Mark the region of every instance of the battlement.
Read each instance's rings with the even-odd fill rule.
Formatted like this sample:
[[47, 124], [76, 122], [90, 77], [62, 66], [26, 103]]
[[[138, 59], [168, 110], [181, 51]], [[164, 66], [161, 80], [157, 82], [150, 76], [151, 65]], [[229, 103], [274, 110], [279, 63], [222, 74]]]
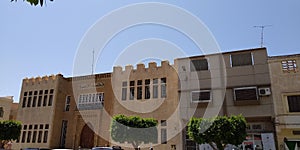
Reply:
[[126, 65], [124, 68], [124, 69], [120, 66], [114, 66], [113, 68], [113, 72], [116, 73], [122, 73], [122, 72], [126, 73], [134, 71], [137, 72], [144, 71], [155, 70], [168, 67], [173, 66], [171, 65], [170, 65], [169, 61], [165, 60], [167, 61], [161, 61], [161, 66], [157, 66], [157, 63], [155, 62], [149, 62], [148, 64], [148, 68], [145, 67], [145, 64], [141, 63], [140, 63], [136, 65], [136, 69], [131, 65]]
[[32, 83], [46, 81], [53, 81], [60, 77], [63, 77], [63, 75], [59, 73], [59, 74], [54, 75], [54, 74], [47, 76], [48, 75], [44, 76], [40, 77], [41, 76], [28, 78], [27, 77], [23, 79], [23, 82], [26, 83], [30, 83], [30, 82]]

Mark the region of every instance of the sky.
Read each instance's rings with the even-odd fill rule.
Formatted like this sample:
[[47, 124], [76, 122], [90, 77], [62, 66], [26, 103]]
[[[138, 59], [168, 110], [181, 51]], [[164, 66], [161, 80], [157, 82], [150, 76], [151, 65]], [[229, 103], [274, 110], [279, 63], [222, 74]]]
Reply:
[[[120, 65], [122, 66], [155, 60], [161, 60], [168, 59], [172, 64], [174, 58], [206, 54], [190, 35], [178, 28], [174, 28], [174, 24], [189, 28], [198, 34], [197, 30], [204, 26], [211, 35], [201, 34], [207, 40], [212, 36], [222, 52], [254, 48], [260, 47], [261, 29], [253, 26], [270, 25], [264, 28], [264, 45], [267, 49], [269, 56], [296, 54], [300, 53], [300, 16], [300, 0], [281, 1], [267, 0], [247, 0], [243, 1], [237, 0], [220, 1], [216, 0], [191, 0], [187, 1], [167, 0], [146, 1], [142, 0], [116, 0], [112, 1], [100, 0], [75, 1], [71, 0], [56, 0], [43, 7], [37, 6], [31, 6], [23, 1], [13, 2], [9, 0], [0, 0], [0, 62], [1, 75], [0, 82], [0, 96], [14, 96], [14, 101], [18, 102], [23, 79], [60, 73], [67, 77], [112, 71], [113, 66]], [[140, 8], [139, 13], [128, 11], [136, 8], [130, 6], [154, 4], [169, 6], [165, 8], [155, 7], [149, 11]], [[151, 18], [130, 26], [123, 26], [123, 24], [133, 19], [140, 18], [147, 18], [147, 14]], [[181, 14], [188, 14], [203, 25], [198, 28], [192, 27], [192, 21], [187, 19]], [[79, 66], [84, 67], [79, 73], [75, 71]], [[117, 26], [123, 27], [122, 30], [113, 31]], [[110, 32], [114, 32], [113, 36], [108, 36]], [[161, 17], [165, 20], [155, 20]], [[164, 24], [164, 21], [168, 22], [171, 24]], [[103, 47], [99, 46], [104, 41]]]

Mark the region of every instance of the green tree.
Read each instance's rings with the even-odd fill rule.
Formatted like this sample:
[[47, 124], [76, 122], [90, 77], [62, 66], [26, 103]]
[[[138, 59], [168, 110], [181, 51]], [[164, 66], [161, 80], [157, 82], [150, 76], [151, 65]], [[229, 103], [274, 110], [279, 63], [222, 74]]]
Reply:
[[229, 144], [231, 144], [237, 146], [242, 143], [245, 139], [247, 134], [246, 131], [246, 121], [244, 117], [240, 115], [236, 116], [233, 116], [229, 117], [223, 116], [219, 116], [215, 118], [211, 118], [207, 119], [203, 118], [193, 118], [189, 121], [188, 128], [188, 132], [189, 138], [193, 140], [199, 144], [204, 144], [206, 143], [210, 145], [213, 149], [218, 150], [216, 149], [222, 150]]
[[19, 138], [21, 131], [21, 126], [22, 126], [20, 122], [16, 121], [8, 120], [4, 121], [0, 121], [0, 149], [5, 147], [3, 146], [9, 142], [9, 141], [16, 140]]
[[111, 136], [113, 140], [117, 142], [124, 143], [125, 141], [132, 144], [135, 149], [142, 143], [157, 143], [157, 136], [158, 134], [156, 126], [157, 125], [157, 121], [152, 118], [143, 118], [136, 116], [115, 115], [117, 116], [114, 116], [111, 125]]
[[[25, 1], [31, 4], [32, 5], [36, 6], [40, 4], [41, 7], [46, 4], [46, 0], [22, 0]], [[11, 2], [17, 2], [17, 0], [11, 0]], [[55, 0], [48, 0], [52, 2]]]

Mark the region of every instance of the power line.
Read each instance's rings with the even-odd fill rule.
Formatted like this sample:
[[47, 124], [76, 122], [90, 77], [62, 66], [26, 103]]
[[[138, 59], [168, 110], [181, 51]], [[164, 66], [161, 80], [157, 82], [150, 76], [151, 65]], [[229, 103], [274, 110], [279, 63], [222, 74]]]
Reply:
[[261, 39], [260, 46], [263, 47], [264, 43], [264, 28], [273, 26], [271, 25], [262, 25], [258, 26], [252, 26], [255, 28], [261, 28]]

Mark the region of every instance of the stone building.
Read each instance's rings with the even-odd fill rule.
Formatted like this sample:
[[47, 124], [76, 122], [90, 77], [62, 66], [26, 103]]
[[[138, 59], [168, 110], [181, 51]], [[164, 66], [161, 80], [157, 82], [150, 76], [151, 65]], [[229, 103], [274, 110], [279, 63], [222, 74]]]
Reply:
[[299, 70], [300, 62], [300, 55], [298, 54], [296, 55], [289, 55], [269, 57], [268, 61], [269, 63], [270, 71], [272, 86], [272, 93], [274, 103], [275, 113], [275, 125], [277, 136], [278, 148], [282, 149], [289, 144], [289, 149], [296, 149], [291, 147], [298, 146], [298, 150], [300, 147], [300, 74]]
[[5, 120], [16, 120], [18, 105], [18, 104], [13, 102], [13, 96], [8, 96], [6, 97], [0, 97], [0, 121]]
[[[288, 126], [282, 126], [276, 121], [286, 117], [278, 117], [286, 115], [296, 117], [298, 113], [277, 112], [283, 105], [277, 102], [273, 104], [273, 98], [278, 99], [275, 94], [272, 98], [272, 94], [284, 91], [279, 88], [276, 83], [273, 87], [272, 82], [283, 73], [277, 71], [281, 61], [274, 57], [268, 59], [267, 50], [263, 48], [251, 49], [174, 59], [174, 65], [162, 60], [161, 65], [151, 61], [147, 66], [139, 63], [136, 67], [129, 65], [124, 68], [117, 66], [113, 67], [113, 72], [74, 77], [64, 77], [60, 74], [33, 78], [23, 80], [17, 119], [21, 121], [23, 125], [20, 138], [13, 146], [14, 150], [28, 147], [51, 148], [90, 148], [94, 146], [119, 145], [126, 150], [133, 148], [129, 142], [120, 143], [111, 139], [110, 134], [110, 124], [113, 116], [119, 114], [132, 116], [137, 115], [141, 117], [152, 118], [158, 121], [157, 132], [157, 141], [150, 143], [141, 143], [140, 146], [145, 149], [151, 147], [155, 149], [179, 149], [190, 150], [200, 147], [186, 137], [186, 125], [191, 117], [213, 117], [217, 115], [236, 115], [241, 114], [246, 117], [248, 124], [248, 136], [242, 146], [257, 149], [263, 148], [274, 149], [275, 143], [275, 130], [279, 132], [279, 127], [285, 128]], [[296, 85], [288, 89], [297, 94]], [[297, 77], [297, 73], [289, 73], [283, 75]], [[298, 128], [290, 128], [297, 135]], [[281, 132], [278, 137], [278, 141], [282, 141]], [[271, 78], [269, 69], [268, 60], [270, 64]], [[274, 115], [275, 111], [280, 114]], [[286, 136], [287, 140], [292, 139]]]
[[[144, 64], [138, 64], [135, 70], [133, 66], [126, 66], [124, 70], [120, 67], [114, 67], [112, 78], [113, 91], [116, 97], [115, 98], [113, 106], [113, 115], [122, 114], [130, 116], [139, 116], [145, 118], [153, 118], [159, 122], [157, 128], [158, 132], [157, 141], [153, 143], [141, 143], [140, 148], [147, 148], [152, 147], [155, 149], [181, 149], [181, 125], [179, 117], [179, 109], [178, 92], [178, 78], [176, 68], [167, 61], [162, 61], [160, 67], [154, 62], [150, 62], [147, 69]], [[121, 145], [125, 150], [132, 146], [126, 142], [124, 143], [116, 143], [117, 145]]]

